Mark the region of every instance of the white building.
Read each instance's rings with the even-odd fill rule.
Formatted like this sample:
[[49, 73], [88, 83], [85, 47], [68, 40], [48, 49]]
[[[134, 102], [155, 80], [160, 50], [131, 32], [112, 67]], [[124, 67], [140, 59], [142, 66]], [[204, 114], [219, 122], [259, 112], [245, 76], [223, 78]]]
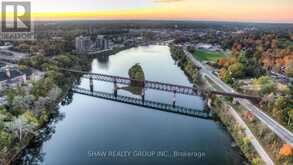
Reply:
[[80, 37], [76, 37], [75, 40], [75, 47], [78, 52], [83, 52], [88, 51], [88, 50], [91, 46], [92, 42], [90, 38], [91, 37], [78, 36]]
[[5, 89], [11, 87], [15, 87], [19, 85], [21, 85], [26, 82], [26, 74], [23, 73], [15, 69], [11, 70], [8, 68], [7, 69], [3, 70], [5, 69], [0, 70], [0, 89], [4, 90]]
[[96, 48], [102, 50], [109, 49], [111, 45], [110, 41], [106, 39], [105, 39], [103, 35], [98, 35], [96, 39]]

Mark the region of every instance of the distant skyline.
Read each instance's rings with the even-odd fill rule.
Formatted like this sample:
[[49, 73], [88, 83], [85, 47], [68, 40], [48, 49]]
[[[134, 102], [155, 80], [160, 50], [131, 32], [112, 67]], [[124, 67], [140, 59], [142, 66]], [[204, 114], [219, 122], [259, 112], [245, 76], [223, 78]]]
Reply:
[[111, 19], [120, 20], [196, 20], [219, 21], [255, 22], [268, 22], [293, 23], [293, 0], [73, 0], [31, 0], [33, 17], [36, 20], [113, 20]]

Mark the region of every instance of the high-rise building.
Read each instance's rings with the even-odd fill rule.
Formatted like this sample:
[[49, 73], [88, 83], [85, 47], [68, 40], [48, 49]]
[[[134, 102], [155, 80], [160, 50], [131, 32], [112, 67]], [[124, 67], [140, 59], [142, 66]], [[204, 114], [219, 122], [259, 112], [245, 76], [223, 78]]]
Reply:
[[109, 49], [109, 40], [104, 39], [103, 43], [104, 42], [104, 44], [102, 45], [104, 45], [103, 49]]
[[104, 47], [104, 36], [102, 35], [98, 35], [96, 39], [96, 47], [99, 49], [103, 49]]
[[110, 42], [107, 38], [106, 40], [103, 35], [98, 35], [96, 39], [96, 45], [97, 49], [103, 50], [111, 48], [110, 47]]
[[76, 37], [75, 42], [75, 47], [78, 52], [84, 52], [88, 51], [88, 50], [90, 47], [92, 42], [90, 38], [91, 37], [78, 36], [80, 37]]

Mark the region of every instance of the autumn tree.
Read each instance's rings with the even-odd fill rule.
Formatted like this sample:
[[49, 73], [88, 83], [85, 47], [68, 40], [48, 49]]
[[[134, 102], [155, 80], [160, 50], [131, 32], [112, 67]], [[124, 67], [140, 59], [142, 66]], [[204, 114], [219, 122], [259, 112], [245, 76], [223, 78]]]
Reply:
[[287, 76], [292, 77], [293, 77], [293, 62], [289, 63], [286, 67], [285, 72]]
[[225, 59], [223, 58], [221, 58], [218, 62], [219, 65], [223, 66], [225, 63]]
[[279, 153], [281, 156], [288, 157], [292, 156], [292, 147], [288, 144], [284, 144], [280, 150]]

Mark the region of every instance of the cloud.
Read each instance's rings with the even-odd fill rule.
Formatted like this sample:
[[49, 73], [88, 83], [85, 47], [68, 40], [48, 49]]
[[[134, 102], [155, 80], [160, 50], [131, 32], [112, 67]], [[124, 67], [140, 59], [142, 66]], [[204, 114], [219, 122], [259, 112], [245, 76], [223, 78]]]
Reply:
[[178, 2], [185, 1], [183, 0], [153, 0], [153, 2], [158, 3], [169, 3]]

